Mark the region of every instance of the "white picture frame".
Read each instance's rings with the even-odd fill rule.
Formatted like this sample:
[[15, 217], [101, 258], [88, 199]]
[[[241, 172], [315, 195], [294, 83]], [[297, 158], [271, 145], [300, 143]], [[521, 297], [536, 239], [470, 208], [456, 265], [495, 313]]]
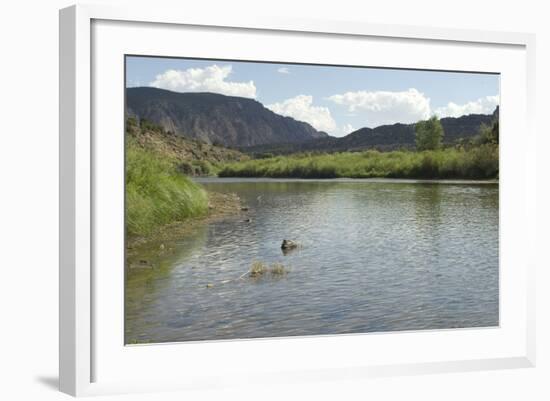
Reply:
[[[393, 375], [535, 366], [534, 282], [535, 203], [535, 135], [533, 126], [535, 74], [534, 59], [535, 37], [530, 34], [368, 24], [363, 22], [302, 20], [250, 16], [239, 20], [187, 14], [182, 10], [79, 5], [60, 10], [60, 384], [60, 390], [74, 396], [139, 391], [160, 391], [172, 389], [194, 389], [245, 384], [243, 372], [257, 382], [277, 376], [284, 382]], [[118, 163], [108, 160], [123, 156], [105, 152], [105, 144], [93, 135], [109, 118], [102, 119], [105, 106], [117, 111], [122, 105], [117, 97], [98, 106], [97, 97], [107, 100], [101, 85], [104, 69], [111, 68], [110, 60], [119, 60], [126, 42], [137, 41], [142, 30], [146, 29], [150, 44], [142, 37], [142, 46], [151, 48], [163, 35], [191, 28], [199, 33], [223, 32], [245, 38], [261, 33], [268, 41], [280, 34], [291, 39], [307, 41], [384, 41], [384, 46], [406, 40], [412, 46], [435, 46], [444, 54], [446, 46], [454, 52], [476, 51], [480, 54], [495, 48], [495, 57], [483, 68], [498, 71], [504, 68], [501, 114], [505, 116], [501, 124], [503, 142], [501, 152], [501, 222], [501, 244], [508, 245], [501, 255], [501, 266], [506, 265], [501, 278], [501, 307], [506, 314], [500, 327], [492, 330], [439, 331], [415, 333], [334, 336], [218, 342], [188, 345], [169, 344], [125, 349], [124, 344], [110, 339], [110, 323], [121, 317], [115, 313], [106, 317], [104, 304], [93, 296], [101, 286], [102, 298], [120, 306], [120, 276], [113, 276], [112, 286], [106, 285], [107, 274], [96, 272], [112, 257], [115, 265], [121, 261], [113, 252], [101, 251], [100, 243], [111, 239], [105, 229], [105, 211], [98, 193], [102, 193], [102, 166], [117, 167]], [[179, 375], [146, 375], [147, 381], [129, 368], [142, 361], [144, 365], [173, 367], [183, 346], [189, 362]], [[463, 66], [453, 66], [451, 58], [436, 66], [429, 59], [415, 61], [417, 68], [472, 70], [476, 60], [465, 60]], [[201, 354], [227, 360], [243, 359], [242, 364], [222, 363], [212, 372], [200, 362]], [[258, 352], [271, 356], [271, 366], [246, 366]], [[426, 358], [419, 358], [420, 351], [408, 353], [413, 344], [433, 346], [434, 350], [425, 349]], [[436, 359], [437, 348], [457, 344], [452, 353]], [[372, 349], [367, 359], [361, 352], [344, 356], [339, 355], [346, 349]], [[513, 130], [524, 132], [521, 142], [505, 134]], [[123, 365], [135, 375], [135, 379], [117, 373]], [[300, 358], [291, 364], [282, 357], [289, 352]], [[400, 357], [388, 355], [388, 346], [400, 351]], [[161, 51], [174, 55], [168, 42]], [[388, 66], [398, 67], [397, 61], [387, 60]], [[123, 72], [118, 70], [112, 79], [119, 79]], [[511, 89], [517, 90], [515, 100], [510, 95]], [[108, 373], [106, 363], [114, 367]]]

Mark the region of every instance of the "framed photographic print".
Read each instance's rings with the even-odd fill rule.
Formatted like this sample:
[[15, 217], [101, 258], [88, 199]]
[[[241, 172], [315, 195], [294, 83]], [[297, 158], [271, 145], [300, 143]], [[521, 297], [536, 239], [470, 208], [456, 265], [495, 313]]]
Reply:
[[273, 380], [290, 381], [532, 366], [534, 362], [533, 246], [534, 230], [533, 35], [287, 19], [222, 20], [150, 10], [74, 6], [60, 12], [60, 202], [60, 390], [75, 395], [175, 389], [196, 389]]

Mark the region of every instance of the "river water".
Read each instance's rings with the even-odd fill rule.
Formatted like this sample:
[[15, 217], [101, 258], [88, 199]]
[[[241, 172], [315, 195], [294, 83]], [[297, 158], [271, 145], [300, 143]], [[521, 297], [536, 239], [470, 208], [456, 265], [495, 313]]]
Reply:
[[[127, 343], [167, 342], [289, 336], [498, 326], [499, 322], [498, 214], [499, 184], [467, 182], [424, 182], [389, 180], [313, 180], [223, 179], [200, 179], [206, 190], [237, 193], [249, 210], [238, 215], [204, 225], [170, 245], [171, 252], [149, 251], [147, 258], [154, 261], [155, 269], [126, 269], [125, 336]], [[240, 276], [248, 270], [254, 261], [283, 264], [287, 273], [281, 275], [265, 274], [259, 277]], [[285, 255], [280, 248], [283, 238], [300, 242], [300, 248]]]

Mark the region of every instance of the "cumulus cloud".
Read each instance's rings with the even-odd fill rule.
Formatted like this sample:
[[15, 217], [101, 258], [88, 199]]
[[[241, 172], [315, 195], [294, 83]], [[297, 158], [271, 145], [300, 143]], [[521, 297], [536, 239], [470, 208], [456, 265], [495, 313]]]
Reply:
[[276, 113], [285, 116], [291, 117], [297, 120], [306, 122], [308, 123], [318, 130], [331, 133], [337, 129], [336, 123], [327, 107], [317, 106], [313, 106], [313, 97], [308, 95], [298, 95], [298, 96], [279, 102], [268, 105], [266, 107]]
[[243, 82], [233, 82], [227, 80], [232, 71], [232, 65], [226, 65], [222, 66], [214, 65], [203, 68], [191, 68], [184, 70], [180, 70], [170, 69], [157, 76], [149, 85], [155, 87], [180, 92], [212, 92], [226, 95], [252, 98], [256, 98], [256, 88], [253, 81]]
[[394, 92], [390, 91], [361, 91], [349, 92], [333, 95], [327, 98], [336, 104], [346, 106], [350, 113], [357, 113], [366, 116], [367, 126], [374, 127], [385, 124], [392, 124], [396, 122], [410, 123], [429, 118], [431, 114], [430, 99], [416, 89], [412, 88], [405, 91]]
[[282, 74], [290, 74], [290, 70], [286, 67], [281, 67], [277, 69], [277, 73], [278, 72]]
[[351, 124], [347, 123], [339, 127], [332, 133], [334, 136], [341, 137], [345, 136], [352, 132], [356, 130]]
[[491, 114], [499, 103], [499, 95], [493, 96], [486, 96], [473, 101], [468, 102], [464, 104], [457, 104], [453, 102], [449, 102], [446, 106], [437, 108], [434, 113], [439, 117], [457, 117], [470, 114]]

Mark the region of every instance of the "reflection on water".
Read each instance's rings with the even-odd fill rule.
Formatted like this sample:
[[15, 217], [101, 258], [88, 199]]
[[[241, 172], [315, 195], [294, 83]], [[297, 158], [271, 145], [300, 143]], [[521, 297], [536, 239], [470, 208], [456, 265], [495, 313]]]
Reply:
[[[142, 257], [153, 262], [154, 268], [128, 269], [126, 285], [126, 341], [132, 343], [223, 339], [489, 326], [498, 326], [498, 185], [450, 184], [371, 181], [230, 180], [216, 179], [203, 183], [209, 191], [236, 192], [249, 207], [244, 220], [242, 216], [212, 223], [177, 241], [172, 252], [160, 252], [157, 244]], [[253, 261], [284, 264], [290, 273], [281, 276], [269, 275], [259, 278], [239, 277], [248, 270]], [[282, 239], [293, 239], [301, 246], [291, 252], [281, 252]]]

